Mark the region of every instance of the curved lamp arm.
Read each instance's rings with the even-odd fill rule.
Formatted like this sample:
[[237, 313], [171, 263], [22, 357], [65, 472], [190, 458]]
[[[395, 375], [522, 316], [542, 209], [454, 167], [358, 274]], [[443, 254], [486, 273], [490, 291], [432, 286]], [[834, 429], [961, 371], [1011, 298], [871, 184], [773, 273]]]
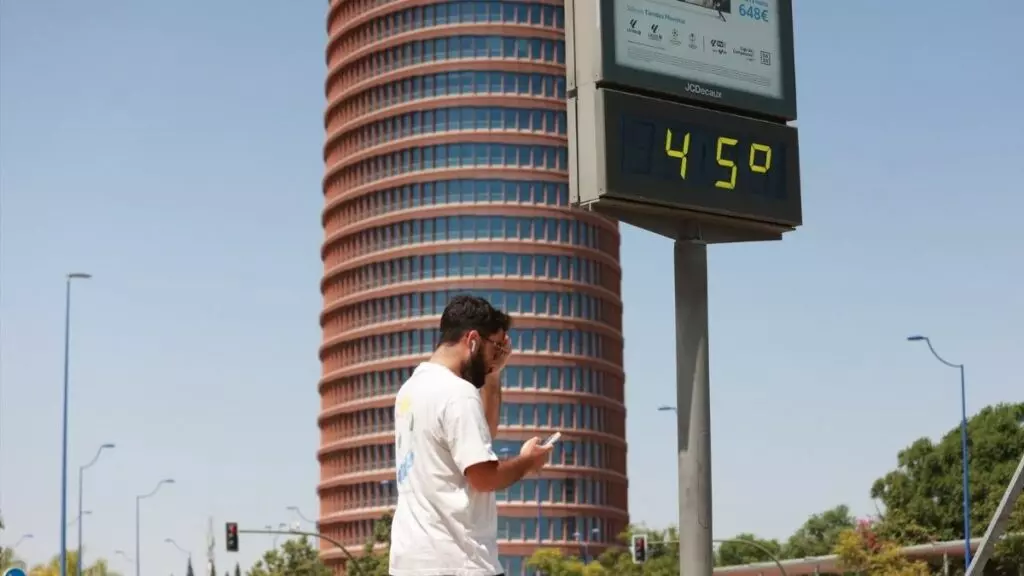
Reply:
[[946, 360], [938, 354], [928, 337], [919, 335], [915, 335], [907, 338], [908, 341], [916, 342], [917, 341], [922, 341], [926, 343], [929, 349], [935, 358], [945, 365], [952, 368], [963, 368], [963, 364], [958, 364], [952, 363]]
[[173, 484], [175, 481], [169, 478], [159, 481], [153, 490], [147, 494], [137, 496], [137, 499], [140, 500], [152, 497], [158, 492], [163, 485], [168, 484]]

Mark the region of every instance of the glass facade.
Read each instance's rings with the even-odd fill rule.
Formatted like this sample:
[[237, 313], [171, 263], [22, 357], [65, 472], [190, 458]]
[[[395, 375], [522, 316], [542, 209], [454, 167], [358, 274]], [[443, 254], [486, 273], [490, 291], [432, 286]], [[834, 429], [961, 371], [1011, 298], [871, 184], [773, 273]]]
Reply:
[[[372, 533], [373, 522], [395, 505], [394, 395], [416, 365], [426, 359], [436, 346], [438, 317], [452, 295], [479, 294], [513, 315], [512, 344], [515, 351], [504, 375], [504, 401], [496, 450], [502, 457], [515, 455], [527, 437], [563, 432], [548, 469], [498, 493], [501, 562], [508, 576], [527, 575], [526, 560], [539, 546], [559, 547], [572, 554], [598, 555], [628, 523], [618, 227], [614, 222], [569, 208], [564, 13], [560, 0], [472, 0], [423, 2], [410, 0], [331, 0], [328, 17], [327, 94], [322, 258], [324, 263], [320, 395], [320, 530], [358, 556]], [[325, 545], [321, 554], [338, 575], [344, 573], [344, 553]]]

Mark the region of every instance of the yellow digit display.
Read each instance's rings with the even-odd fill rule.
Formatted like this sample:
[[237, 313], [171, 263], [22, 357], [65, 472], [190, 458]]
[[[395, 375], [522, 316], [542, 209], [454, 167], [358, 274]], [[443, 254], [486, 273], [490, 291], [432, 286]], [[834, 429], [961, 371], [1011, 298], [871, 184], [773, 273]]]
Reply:
[[[772, 155], [772, 151], [771, 147], [764, 144], [752, 143], [750, 147], [749, 160], [749, 167], [752, 172], [763, 174], [768, 172], [771, 167]], [[763, 162], [757, 163], [757, 155], [759, 152], [764, 154]]]
[[723, 152], [726, 146], [731, 147], [735, 146], [739, 142], [736, 139], [727, 137], [718, 137], [716, 147], [716, 158], [718, 165], [730, 169], [730, 175], [728, 180], [719, 180], [715, 182], [715, 187], [730, 190], [735, 189], [737, 172], [736, 163], [732, 160], [723, 157]]
[[689, 151], [690, 141], [690, 132], [686, 132], [683, 138], [682, 147], [678, 150], [672, 148], [672, 133], [671, 129], [666, 129], [665, 144], [665, 153], [670, 157], [675, 158], [680, 160], [680, 166], [679, 173], [681, 178], [685, 179], [687, 171], [687, 155]]

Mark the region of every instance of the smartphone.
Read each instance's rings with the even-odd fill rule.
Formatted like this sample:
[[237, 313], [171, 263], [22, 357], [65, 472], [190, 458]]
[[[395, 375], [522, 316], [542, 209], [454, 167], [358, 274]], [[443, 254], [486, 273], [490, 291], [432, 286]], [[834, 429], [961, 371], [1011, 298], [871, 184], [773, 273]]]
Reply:
[[561, 436], [561, 432], [555, 432], [543, 441], [542, 444], [544, 447], [548, 447], [552, 446], [559, 440]]

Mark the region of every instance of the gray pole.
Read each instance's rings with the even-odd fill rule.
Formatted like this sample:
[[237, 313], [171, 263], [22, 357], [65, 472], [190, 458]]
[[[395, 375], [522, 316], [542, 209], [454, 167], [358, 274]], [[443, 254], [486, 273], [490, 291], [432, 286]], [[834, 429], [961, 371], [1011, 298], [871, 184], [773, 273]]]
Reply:
[[935, 358], [946, 366], [959, 369], [960, 374], [962, 419], [961, 420], [961, 445], [962, 467], [962, 497], [965, 555], [965, 571], [971, 564], [971, 502], [969, 474], [968, 428], [966, 404], [965, 369], [964, 364], [956, 364], [946, 360], [938, 354], [928, 337], [920, 335], [916, 335], [906, 338], [911, 342], [924, 341]]
[[677, 416], [679, 498], [680, 573], [689, 576], [711, 576], [714, 566], [714, 557], [712, 537], [712, 489], [711, 484], [710, 397], [707, 274], [707, 245], [686, 240], [675, 240], [674, 251], [677, 377]]
[[142, 497], [137, 495], [136, 499], [135, 516], [135, 572], [136, 576], [141, 576], [140, 559], [140, 504]]
[[63, 391], [62, 426], [61, 492], [60, 509], [61, 524], [60, 533], [60, 576], [67, 576], [67, 481], [69, 398], [69, 373], [70, 339], [71, 289], [72, 280], [90, 278], [90, 274], [80, 273], [74, 273], [66, 275], [65, 321], [64, 348]]
[[83, 513], [83, 479], [85, 467], [80, 467], [78, 487], [78, 510], [77, 543], [78, 555], [76, 572], [78, 576], [82, 576], [83, 564], [83, 548], [82, 544], [83, 536], [83, 530], [82, 526], [84, 522]]
[[84, 563], [83, 554], [83, 529], [82, 525], [84, 521], [83, 514], [83, 482], [84, 472], [97, 462], [104, 449], [112, 448], [116, 445], [108, 443], [100, 446], [92, 460], [85, 465], [80, 467], [78, 491], [78, 555], [77, 576], [82, 576]]
[[961, 431], [962, 481], [962, 490], [963, 494], [962, 503], [964, 519], [965, 559], [965, 566], [969, 567], [971, 563], [971, 499], [969, 475], [968, 424], [966, 405], [965, 370], [964, 365], [960, 363], [961, 405], [962, 410]]
[[136, 576], [141, 576], [141, 562], [140, 539], [140, 504], [142, 500], [154, 496], [164, 484], [173, 484], [174, 480], [169, 478], [160, 481], [150, 493], [136, 496], [135, 521], [135, 558]]

